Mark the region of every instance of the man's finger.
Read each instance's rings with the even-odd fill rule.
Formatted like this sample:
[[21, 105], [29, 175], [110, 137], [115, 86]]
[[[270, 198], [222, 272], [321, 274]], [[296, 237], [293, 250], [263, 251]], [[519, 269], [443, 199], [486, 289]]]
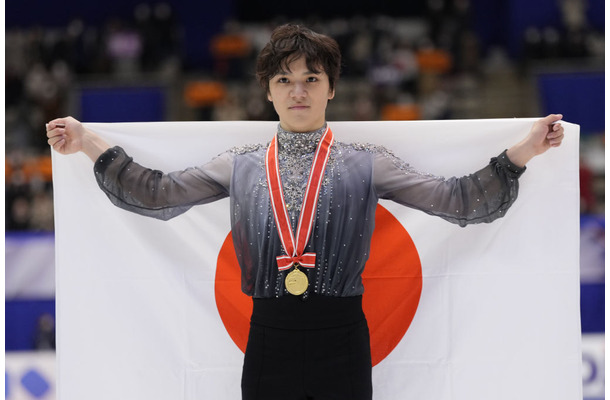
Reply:
[[549, 115], [541, 119], [541, 123], [542, 122], [547, 125], [553, 124], [558, 122], [559, 121], [563, 118], [563, 115], [561, 114], [549, 114]]
[[56, 128], [65, 128], [65, 123], [61, 122], [60, 123], [58, 119], [51, 121], [44, 125], [47, 131], [52, 130]]

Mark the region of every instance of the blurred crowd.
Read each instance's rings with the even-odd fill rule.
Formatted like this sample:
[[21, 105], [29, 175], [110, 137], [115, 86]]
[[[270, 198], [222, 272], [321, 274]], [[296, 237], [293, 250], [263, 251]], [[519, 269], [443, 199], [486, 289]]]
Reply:
[[101, 27], [86, 24], [78, 18], [60, 28], [47, 28], [37, 27], [7, 30], [5, 40], [6, 61], [5, 68], [5, 130], [6, 159], [5, 163], [6, 207], [6, 231], [26, 230], [53, 231], [53, 216], [50, 151], [46, 142], [44, 124], [55, 117], [75, 114], [70, 102], [71, 89], [81, 80], [91, 78], [112, 80], [117, 77], [128, 78], [149, 72], [174, 74], [178, 73], [181, 54], [179, 31], [170, 6], [164, 3], [154, 5], [142, 4], [135, 7], [132, 20], [110, 19]]
[[[71, 96], [77, 83], [93, 79], [108, 82], [142, 80], [161, 82], [172, 87], [172, 113], [165, 119], [238, 120], [275, 119], [275, 114], [252, 76], [256, 55], [268, 39], [273, 26], [285, 21], [277, 19], [267, 23], [242, 23], [231, 19], [203, 48], [210, 63], [194, 68], [185, 60], [184, 35], [171, 6], [165, 3], [137, 5], [130, 19], [110, 19], [102, 26], [89, 25], [78, 18], [59, 28], [33, 27], [7, 30], [5, 39], [6, 159], [6, 230], [53, 231], [53, 215], [50, 153], [44, 134], [44, 123], [56, 117], [75, 113]], [[404, 120], [478, 117], [460, 114], [452, 101], [461, 82], [485, 80], [483, 68], [489, 61], [481, 49], [471, 23], [468, 1], [429, 1], [427, 15], [409, 19], [387, 16], [356, 17], [327, 20], [310, 19], [304, 23], [337, 39], [344, 57], [340, 91], [329, 107], [328, 120]], [[515, 64], [547, 58], [571, 58], [604, 57], [603, 33], [587, 30], [580, 11], [566, 7], [563, 28], [530, 28], [523, 35], [523, 57]]]

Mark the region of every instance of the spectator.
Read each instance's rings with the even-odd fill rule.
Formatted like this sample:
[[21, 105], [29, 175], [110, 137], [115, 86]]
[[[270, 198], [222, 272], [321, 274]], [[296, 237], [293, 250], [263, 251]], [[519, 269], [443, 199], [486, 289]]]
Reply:
[[55, 350], [56, 346], [55, 319], [52, 315], [48, 313], [44, 313], [39, 317], [36, 329], [34, 340], [34, 348], [37, 350]]

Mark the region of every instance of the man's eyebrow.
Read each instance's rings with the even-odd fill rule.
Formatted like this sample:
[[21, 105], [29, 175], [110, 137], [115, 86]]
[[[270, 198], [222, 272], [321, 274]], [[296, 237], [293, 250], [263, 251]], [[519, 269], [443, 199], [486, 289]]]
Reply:
[[[321, 71], [317, 71], [305, 70], [302, 75], [318, 75], [322, 73]], [[292, 73], [293, 72], [289, 70], [287, 71], [283, 70], [279, 70], [276, 74], [277, 75], [287, 75]]]

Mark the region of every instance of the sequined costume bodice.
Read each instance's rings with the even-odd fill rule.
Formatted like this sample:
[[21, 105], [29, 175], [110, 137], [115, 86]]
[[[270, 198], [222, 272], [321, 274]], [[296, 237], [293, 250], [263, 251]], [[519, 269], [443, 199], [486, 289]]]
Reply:
[[[325, 130], [325, 128], [312, 132], [295, 135], [278, 127], [278, 141], [279, 147], [278, 151], [279, 157], [280, 174], [282, 182], [284, 198], [286, 202], [286, 207], [291, 219], [292, 228], [295, 232], [299, 216], [315, 151], [318, 144]], [[328, 183], [328, 179], [326, 181], [322, 183]]]
[[[348, 144], [336, 141], [332, 148], [322, 184], [312, 236], [305, 251], [316, 252], [316, 268], [305, 271], [309, 276], [309, 291], [328, 296], [355, 296], [364, 293], [361, 276], [368, 258], [377, 202], [381, 198], [389, 199], [464, 226], [471, 223], [490, 222], [502, 216], [518, 196], [518, 178], [524, 169], [513, 165], [503, 153], [478, 172], [464, 177], [447, 179], [418, 172], [383, 147], [365, 144]], [[161, 219], [168, 219], [183, 213], [193, 206], [230, 196], [232, 238], [242, 274], [242, 292], [257, 298], [285, 296], [284, 272], [278, 271], [275, 258], [283, 253], [270, 204], [265, 171], [265, 154], [268, 144], [258, 144], [231, 149], [204, 165], [166, 174], [137, 165], [120, 147], [111, 148], [97, 160], [94, 168], [98, 184], [116, 206], [141, 214]], [[315, 148], [325, 129], [307, 133], [291, 133], [278, 128], [278, 137], [280, 173], [286, 202], [292, 225], [296, 227]]]

